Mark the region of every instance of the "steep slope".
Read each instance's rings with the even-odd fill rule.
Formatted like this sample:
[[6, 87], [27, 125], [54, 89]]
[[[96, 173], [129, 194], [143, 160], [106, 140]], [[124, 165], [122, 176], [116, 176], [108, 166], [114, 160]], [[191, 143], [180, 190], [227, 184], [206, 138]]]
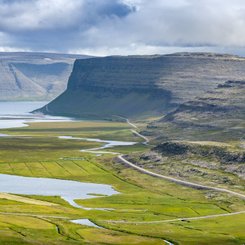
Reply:
[[139, 56], [92, 58], [85, 60], [77, 60], [69, 80], [67, 90], [60, 96], [45, 107], [40, 111], [57, 115], [65, 115], [87, 117], [110, 117], [113, 115], [119, 115], [127, 117], [158, 116], [162, 115], [180, 104], [195, 98], [197, 96], [201, 96], [206, 92], [214, 89], [219, 84], [228, 79], [241, 79], [245, 78], [245, 59], [236, 56], [205, 53], [180, 53], [171, 55]]
[[41, 53], [0, 53], [0, 100], [49, 100], [54, 98], [65, 90], [68, 78], [71, 72], [74, 61], [77, 58], [86, 58], [86, 56], [76, 55]]

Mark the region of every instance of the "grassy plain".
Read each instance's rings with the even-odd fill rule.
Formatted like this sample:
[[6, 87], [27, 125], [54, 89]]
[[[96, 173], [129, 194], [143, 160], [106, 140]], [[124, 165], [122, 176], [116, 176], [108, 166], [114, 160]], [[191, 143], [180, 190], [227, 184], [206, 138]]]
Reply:
[[[107, 154], [99, 156], [82, 152], [78, 150], [96, 147], [102, 144], [77, 140], [58, 139], [58, 136], [65, 135], [127, 141], [139, 141], [143, 140], [133, 134], [126, 123], [77, 121], [78, 122], [54, 123], [33, 123], [29, 127], [1, 130], [1, 133], [6, 133], [14, 137], [0, 137], [0, 173], [37, 177], [42, 177], [66, 179], [88, 182], [110, 184], [120, 193], [109, 197], [99, 196], [95, 198], [75, 201], [83, 206], [93, 208], [110, 208], [106, 210], [86, 210], [72, 207], [60, 197], [32, 196], [16, 196], [0, 195], [0, 244], [155, 244], [165, 244], [164, 239], [177, 244], [245, 244], [245, 214], [188, 221], [167, 221], [177, 218], [184, 218], [227, 213], [245, 210], [244, 201], [224, 194], [213, 193], [209, 191], [197, 190], [178, 185], [167, 181], [142, 174], [118, 162], [115, 156]], [[148, 147], [140, 144], [130, 147], [118, 147], [114, 149], [123, 153], [131, 153], [147, 151]], [[103, 228], [96, 228], [70, 223], [71, 219], [87, 218]], [[156, 221], [164, 221], [159, 223], [153, 223]]]

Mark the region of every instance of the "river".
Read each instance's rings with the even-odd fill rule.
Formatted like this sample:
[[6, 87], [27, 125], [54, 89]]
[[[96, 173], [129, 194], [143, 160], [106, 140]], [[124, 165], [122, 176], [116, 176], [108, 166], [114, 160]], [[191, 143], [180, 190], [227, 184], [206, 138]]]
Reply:
[[[56, 179], [46, 178], [25, 177], [12, 175], [0, 174], [0, 192], [15, 194], [35, 195], [54, 196], [59, 196], [61, 197], [75, 207], [84, 208], [73, 201], [76, 199], [84, 199], [93, 197], [88, 193], [107, 195], [119, 194], [111, 186], [107, 185], [91, 183], [85, 183], [76, 181]], [[47, 116], [34, 114], [34, 115], [29, 112], [41, 107], [48, 102], [0, 102], [0, 128], [4, 129], [9, 128], [27, 126], [27, 123], [34, 122], [72, 121], [71, 118]], [[106, 144], [100, 148], [102, 149], [112, 147], [114, 146], [129, 145], [135, 144], [135, 142], [105, 141], [99, 139], [81, 138], [74, 138], [67, 136], [61, 136], [60, 139], [71, 139], [100, 142]], [[8, 135], [0, 134], [0, 137], [5, 137]]]
[[[84, 208], [78, 205], [74, 200], [79, 199], [85, 199], [95, 197], [90, 193], [110, 196], [110, 195], [119, 194], [109, 185], [90, 183], [86, 183], [75, 181], [58, 179], [46, 178], [25, 177], [21, 176], [2, 174], [0, 174], [0, 192], [14, 194], [34, 195], [53, 196], [59, 196], [65, 200], [71, 205], [78, 208]], [[31, 114], [30, 112], [47, 104], [47, 102], [0, 102], [0, 129], [2, 129], [29, 126], [26, 124], [33, 122], [40, 122], [71, 121], [74, 119], [63, 117], [46, 116], [39, 114]], [[128, 146], [136, 144], [138, 142], [132, 142], [114, 141], [89, 138], [79, 138], [68, 136], [60, 136], [59, 139], [72, 140], [82, 140], [103, 143], [105, 144], [101, 147], [84, 150], [80, 152], [102, 153], [106, 153], [99, 150], [110, 148], [117, 146]], [[74, 223], [99, 228], [101, 228], [87, 219], [70, 220]], [[165, 244], [173, 245], [170, 241], [164, 240]], [[0, 134], [0, 138], [8, 136], [4, 134]], [[112, 154], [118, 154], [113, 152], [112, 152]]]

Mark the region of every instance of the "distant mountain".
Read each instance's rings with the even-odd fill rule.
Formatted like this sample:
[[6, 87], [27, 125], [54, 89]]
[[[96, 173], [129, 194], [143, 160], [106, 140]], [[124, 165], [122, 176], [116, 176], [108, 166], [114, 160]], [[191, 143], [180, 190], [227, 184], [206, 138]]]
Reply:
[[50, 100], [56, 97], [66, 89], [67, 81], [72, 70], [74, 61], [78, 58], [81, 59], [86, 58], [89, 56], [63, 54], [23, 52], [2, 52], [0, 55], [0, 100]]
[[202, 96], [208, 91], [214, 90], [219, 84], [223, 84], [225, 80], [243, 80], [245, 77], [245, 59], [237, 56], [206, 53], [178, 53], [169, 55], [139, 56], [116, 56], [100, 58], [92, 58], [84, 60], [76, 60], [72, 73], [69, 80], [67, 90], [56, 99], [40, 110], [44, 113], [59, 115], [65, 115], [81, 117], [100, 118], [107, 118], [113, 115], [118, 115], [133, 118], [138, 118], [148, 116], [159, 116], [164, 115], [175, 109], [180, 105], [186, 102]]

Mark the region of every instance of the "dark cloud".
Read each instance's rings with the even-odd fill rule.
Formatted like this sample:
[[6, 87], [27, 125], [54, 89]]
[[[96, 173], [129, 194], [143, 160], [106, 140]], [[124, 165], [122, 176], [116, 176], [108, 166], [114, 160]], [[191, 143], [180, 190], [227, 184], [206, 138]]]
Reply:
[[53, 30], [55, 31], [60, 29], [69, 31], [70, 29], [77, 28], [82, 29], [87, 26], [90, 27], [105, 19], [122, 18], [134, 11], [135, 9], [119, 0], [72, 0], [68, 1], [64, 0], [14, 0], [10, 1], [0, 0], [0, 15], [1, 19], [0, 26], [0, 31], [9, 32], [19, 32], [32, 31], [47, 30], [45, 31]]
[[[72, 0], [68, 1], [64, 0], [16, 0], [10, 1], [0, 0], [0, 16], [1, 20], [0, 25], [0, 32], [5, 38], [9, 40], [8, 46], [15, 48], [21, 48], [35, 50], [55, 50], [64, 52], [71, 47], [78, 48], [83, 45], [84, 40], [81, 39], [82, 34], [88, 30], [95, 28], [105, 22], [112, 22], [118, 19], [124, 18], [136, 10], [132, 7], [119, 0]], [[1, 42], [0, 46], [4, 47], [6, 43]]]
[[239, 0], [125, 0], [11, 0], [0, 0], [0, 44], [1, 50], [22, 49], [45, 51], [76, 52], [95, 54], [157, 53], [164, 52], [196, 50], [205, 51], [232, 51], [237, 52], [244, 49], [245, 37], [245, 0]]

